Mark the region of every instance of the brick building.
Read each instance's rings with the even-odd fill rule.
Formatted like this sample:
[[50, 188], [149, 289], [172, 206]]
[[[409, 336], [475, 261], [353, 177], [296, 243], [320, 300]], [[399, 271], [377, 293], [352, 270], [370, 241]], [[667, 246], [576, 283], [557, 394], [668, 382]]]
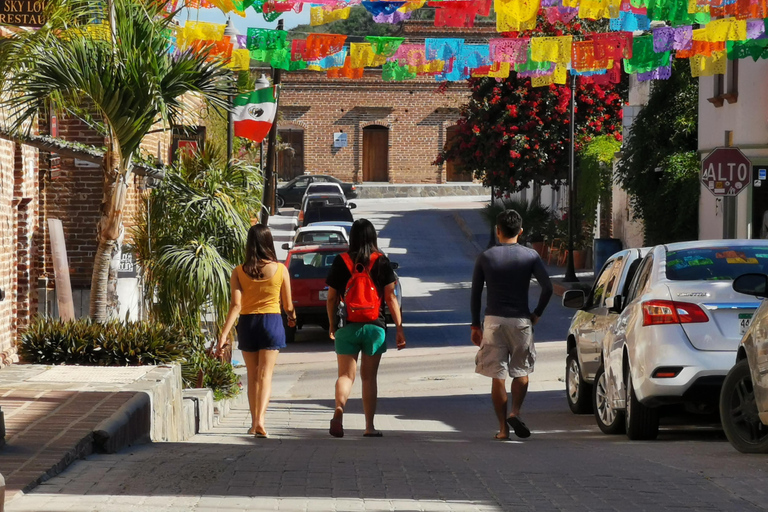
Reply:
[[[432, 165], [459, 117], [459, 107], [468, 101], [469, 90], [465, 82], [449, 83], [443, 92], [438, 91], [438, 84], [431, 76], [400, 82], [386, 82], [381, 79], [381, 69], [366, 69], [362, 80], [330, 79], [319, 71], [303, 71], [284, 74], [279, 107], [282, 117], [278, 124], [281, 141], [291, 149], [281, 151], [278, 161], [279, 178], [286, 180], [305, 173], [330, 174], [347, 181], [363, 182], [418, 183], [444, 183], [454, 181], [471, 181], [471, 176], [457, 172], [451, 165], [436, 166]], [[479, 22], [472, 30], [435, 28], [432, 21], [409, 21], [404, 24], [405, 43], [423, 43], [426, 37], [462, 37], [469, 43], [481, 43], [496, 35], [495, 24]], [[347, 147], [336, 147], [333, 140], [346, 137]]]

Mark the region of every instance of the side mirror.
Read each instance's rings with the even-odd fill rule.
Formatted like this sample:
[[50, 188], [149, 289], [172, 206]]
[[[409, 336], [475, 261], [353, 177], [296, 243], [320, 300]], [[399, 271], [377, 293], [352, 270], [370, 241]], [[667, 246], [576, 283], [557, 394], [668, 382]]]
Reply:
[[289, 243], [285, 243], [283, 244], [282, 245], [282, 249], [285, 250], [290, 250], [290, 246]]
[[768, 297], [768, 274], [750, 273], [748, 274], [744, 274], [735, 279], [732, 286], [735, 291], [739, 293], [765, 298]]
[[394, 262], [390, 262], [391, 267], [393, 270], [397, 270], [399, 267], [399, 263]]
[[615, 296], [611, 297], [605, 299], [605, 305], [608, 310], [612, 312], [620, 313], [622, 309], [623, 304], [623, 300], [620, 294]]
[[349, 204], [348, 202], [348, 208], [350, 209], [354, 209], [358, 206], [354, 203], [350, 202]]
[[577, 290], [567, 290], [563, 296], [562, 300], [562, 304], [564, 307], [576, 309], [582, 309], [586, 302], [586, 296], [583, 290]]

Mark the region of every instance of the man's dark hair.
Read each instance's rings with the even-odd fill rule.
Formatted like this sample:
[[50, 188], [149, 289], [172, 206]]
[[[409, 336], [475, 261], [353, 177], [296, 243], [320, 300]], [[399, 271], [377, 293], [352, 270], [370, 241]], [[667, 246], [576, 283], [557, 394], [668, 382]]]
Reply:
[[512, 238], [520, 234], [522, 226], [522, 218], [518, 212], [511, 209], [507, 209], [498, 214], [496, 221], [496, 225], [505, 238]]

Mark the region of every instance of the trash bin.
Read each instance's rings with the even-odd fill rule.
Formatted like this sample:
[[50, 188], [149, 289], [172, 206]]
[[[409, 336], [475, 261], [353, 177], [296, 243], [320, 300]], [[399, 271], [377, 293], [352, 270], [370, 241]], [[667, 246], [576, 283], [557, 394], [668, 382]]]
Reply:
[[609, 257], [623, 249], [622, 242], [620, 239], [610, 238], [599, 238], [594, 240], [593, 252], [594, 256], [594, 267], [595, 279], [598, 273]]

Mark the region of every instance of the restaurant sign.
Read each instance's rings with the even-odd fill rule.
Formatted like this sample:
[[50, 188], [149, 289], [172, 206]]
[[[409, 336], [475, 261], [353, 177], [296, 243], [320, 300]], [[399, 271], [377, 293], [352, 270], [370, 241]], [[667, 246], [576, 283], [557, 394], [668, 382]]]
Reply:
[[39, 27], [43, 26], [47, 20], [44, 13], [46, 3], [41, 0], [0, 0], [0, 25]]

